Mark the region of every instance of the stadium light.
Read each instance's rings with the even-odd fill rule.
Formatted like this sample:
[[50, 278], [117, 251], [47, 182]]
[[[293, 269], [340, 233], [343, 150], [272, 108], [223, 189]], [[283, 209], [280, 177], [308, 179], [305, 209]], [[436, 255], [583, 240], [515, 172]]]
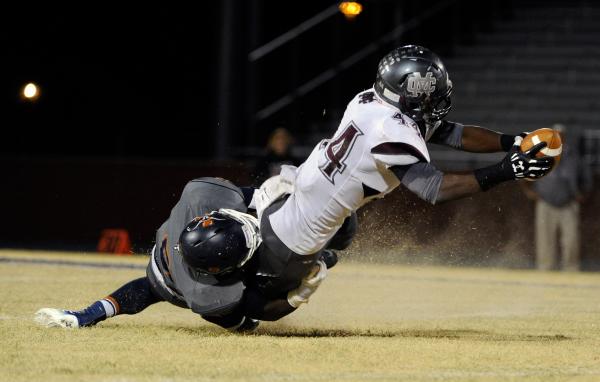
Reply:
[[28, 100], [32, 101], [38, 98], [39, 96], [39, 89], [37, 85], [33, 83], [29, 82], [31, 83], [26, 84], [23, 89], [22, 92], [23, 97]]
[[339, 9], [344, 16], [349, 20], [353, 19], [361, 13], [363, 8], [361, 4], [357, 2], [344, 1], [339, 4]]

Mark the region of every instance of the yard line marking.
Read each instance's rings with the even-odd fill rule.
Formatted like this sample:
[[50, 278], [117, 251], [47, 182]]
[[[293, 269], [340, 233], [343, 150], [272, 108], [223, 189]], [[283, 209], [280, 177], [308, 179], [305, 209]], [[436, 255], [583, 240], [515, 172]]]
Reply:
[[[399, 281], [412, 281], [435, 282], [445, 283], [468, 284], [482, 284], [489, 285], [512, 286], [534, 287], [545, 288], [559, 288], [566, 289], [570, 288], [579, 289], [600, 289], [600, 284], [569, 284], [561, 283], [533, 282], [513, 280], [496, 280], [474, 279], [465, 279], [446, 277], [427, 276], [423, 277], [410, 275], [393, 276], [381, 275], [377, 279], [384, 281], [384, 280], [393, 279]], [[353, 279], [364, 275], [354, 274], [346, 274], [345, 276], [350, 275]]]
[[548, 287], [561, 288], [573, 288], [596, 289], [600, 289], [600, 285], [590, 284], [558, 284], [539, 282], [531, 282], [511, 280], [513, 281], [505, 280], [493, 280], [471, 279], [455, 279], [440, 277], [428, 277], [424, 278], [414, 277], [408, 277], [407, 279], [428, 281], [447, 282], [481, 284], [488, 284], [507, 286], [541, 287], [544, 288]]
[[[404, 280], [448, 283], [479, 284], [493, 285], [510, 286], [536, 287], [541, 288], [555, 288], [566, 289], [570, 288], [579, 289], [600, 289], [600, 285], [590, 284], [555, 284], [551, 283], [501, 280], [463, 279], [456, 279], [444, 277], [422, 277], [405, 275], [400, 278]], [[15, 263], [39, 265], [50, 265], [97, 268], [128, 269], [146, 269], [147, 265], [133, 264], [88, 262], [80, 261], [59, 260], [39, 259], [22, 259], [0, 256], [0, 263]], [[382, 275], [383, 279], [387, 278]]]
[[101, 268], [126, 269], [145, 269], [146, 265], [135, 264], [113, 263], [86, 262], [82, 261], [57, 260], [43, 259], [22, 259], [6, 257], [0, 257], [0, 263], [10, 263], [33, 264], [68, 266], [78, 267]]

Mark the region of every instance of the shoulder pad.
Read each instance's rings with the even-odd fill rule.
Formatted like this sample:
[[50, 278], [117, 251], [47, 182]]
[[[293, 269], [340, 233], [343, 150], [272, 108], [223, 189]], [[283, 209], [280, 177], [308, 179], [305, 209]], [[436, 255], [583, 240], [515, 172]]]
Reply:
[[372, 143], [371, 153], [379, 160], [389, 165], [404, 165], [419, 162], [430, 162], [430, 159], [426, 144], [415, 122], [400, 113], [397, 113], [385, 119], [379, 128], [376, 135]]
[[200, 206], [206, 208], [208, 212], [222, 208], [228, 208], [237, 210], [241, 212], [246, 212], [247, 208], [244, 202], [244, 195], [240, 188], [236, 186], [232, 183], [224, 179], [218, 178], [200, 178], [189, 181], [182, 192], [181, 201], [186, 204], [192, 206], [196, 209]]

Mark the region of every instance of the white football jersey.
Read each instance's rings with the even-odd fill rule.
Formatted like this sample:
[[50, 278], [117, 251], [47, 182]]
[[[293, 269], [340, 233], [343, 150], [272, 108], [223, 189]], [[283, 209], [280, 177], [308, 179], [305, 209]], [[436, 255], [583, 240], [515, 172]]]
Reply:
[[297, 169], [294, 182], [294, 191], [280, 209], [269, 216], [273, 230], [287, 247], [298, 254], [313, 254], [322, 249], [338, 230], [346, 217], [373, 199], [380, 198], [401, 184], [397, 177], [388, 167], [396, 165], [409, 165], [418, 162], [429, 162], [430, 158], [425, 142], [416, 123], [397, 109], [379, 99], [372, 88], [358, 94], [348, 105], [343, 118], [333, 138], [321, 141], [314, 149], [306, 161]]

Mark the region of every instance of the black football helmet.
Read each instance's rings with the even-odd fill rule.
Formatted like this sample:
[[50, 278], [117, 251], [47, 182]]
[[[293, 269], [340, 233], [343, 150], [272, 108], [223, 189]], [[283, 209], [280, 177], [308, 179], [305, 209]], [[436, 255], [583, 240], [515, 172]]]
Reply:
[[438, 56], [426, 48], [415, 45], [407, 45], [393, 50], [380, 61], [374, 87], [376, 92], [383, 100], [397, 108], [416, 122], [422, 121], [432, 123], [445, 117], [451, 109], [451, 101], [452, 83], [444, 65]]
[[186, 264], [198, 273], [205, 275], [224, 275], [232, 272], [241, 266], [249, 257], [250, 248], [248, 247], [243, 227], [243, 223], [220, 211], [214, 211], [201, 217], [197, 217], [186, 226], [179, 238], [179, 250]]

